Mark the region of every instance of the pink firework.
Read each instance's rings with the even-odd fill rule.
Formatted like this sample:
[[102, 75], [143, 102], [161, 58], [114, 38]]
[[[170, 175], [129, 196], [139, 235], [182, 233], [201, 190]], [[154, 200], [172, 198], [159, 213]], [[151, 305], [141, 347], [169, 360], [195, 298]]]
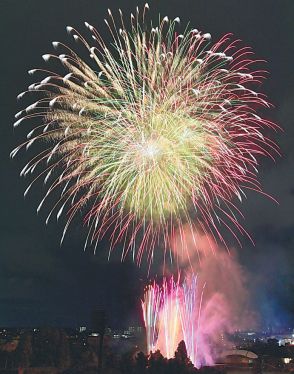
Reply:
[[163, 355], [168, 358], [172, 358], [180, 341], [184, 339], [186, 346], [188, 355], [192, 362], [197, 367], [212, 364], [213, 360], [210, 348], [203, 340], [205, 333], [205, 326], [201, 325], [202, 318], [201, 314], [202, 302], [204, 287], [199, 287], [196, 276], [186, 277], [182, 285], [172, 277], [168, 280], [164, 279], [161, 288], [155, 283], [147, 288], [142, 303], [142, 307], [146, 330], [148, 352], [153, 352], [159, 349]]

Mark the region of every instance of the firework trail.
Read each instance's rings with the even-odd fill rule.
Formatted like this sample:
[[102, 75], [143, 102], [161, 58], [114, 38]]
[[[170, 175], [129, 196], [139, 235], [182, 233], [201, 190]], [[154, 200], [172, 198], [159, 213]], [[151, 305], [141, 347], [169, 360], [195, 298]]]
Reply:
[[188, 355], [195, 366], [198, 367], [205, 364], [212, 364], [213, 361], [209, 352], [203, 352], [203, 346], [207, 351], [207, 346], [202, 344], [201, 340], [203, 332], [201, 329], [201, 307], [204, 288], [199, 288], [196, 276], [186, 277], [182, 285], [172, 277], [168, 280], [164, 279], [161, 288], [155, 282], [147, 288], [142, 305], [147, 337], [147, 352], [153, 352], [159, 349], [164, 356], [168, 358], [172, 358], [180, 341], [184, 339], [186, 346]]
[[37, 208], [38, 212], [49, 196], [53, 195], [56, 201], [45, 223], [56, 213], [57, 220], [66, 211], [66, 222], [62, 239], [76, 214], [85, 209], [84, 223], [89, 227], [87, 243], [96, 245], [107, 232], [110, 236], [111, 250], [119, 243], [123, 243], [122, 259], [131, 251], [140, 265], [144, 252], [151, 263], [155, 246], [162, 241], [166, 251], [177, 227], [180, 231], [186, 224], [194, 231], [196, 224], [219, 240], [224, 241], [219, 229], [219, 224], [235, 234], [247, 234], [238, 221], [239, 212], [234, 201], [243, 197], [247, 188], [262, 192], [261, 187], [256, 178], [259, 156], [271, 157], [277, 150], [275, 143], [264, 135], [268, 129], [276, 129], [277, 125], [256, 115], [256, 109], [270, 106], [264, 95], [254, 90], [265, 78], [265, 71], [256, 69], [250, 48], [241, 46], [229, 33], [214, 44], [210, 43], [211, 35], [187, 27], [181, 35], [178, 30], [180, 19], [160, 18], [157, 26], [146, 20], [149, 7], [147, 3], [141, 12], [137, 7], [128, 28], [120, 10], [120, 24], [116, 23], [110, 10], [106, 21], [112, 40], [108, 47], [94, 27], [86, 22], [91, 43], [72, 27], [67, 27], [69, 34], [86, 49], [92, 60], [88, 63], [69, 47], [59, 42], [53, 42], [53, 46], [64, 53], [42, 55], [46, 62], [59, 63], [64, 73], [32, 68], [28, 73], [37, 75], [39, 80], [17, 96], [38, 96], [29, 106], [17, 113], [14, 126], [33, 124], [27, 135], [27, 140], [12, 151], [12, 158], [22, 149], [41, 143], [43, 150], [32, 157], [21, 172], [22, 177], [36, 172], [35, 177], [26, 190], [25, 196], [35, 181], [43, 180], [48, 190]]
[[162, 292], [159, 286], [154, 282], [153, 284], [148, 286], [145, 292], [144, 297], [144, 301], [141, 302], [142, 307], [145, 326], [149, 326], [146, 328], [147, 350], [148, 352], [156, 350], [156, 342], [158, 338], [158, 317], [161, 306], [162, 300]]
[[189, 355], [191, 362], [197, 367], [201, 366], [201, 364], [210, 364], [210, 362], [200, 360], [201, 353], [198, 352], [200, 342], [200, 351], [203, 347], [200, 341], [201, 317], [201, 310], [204, 287], [201, 292], [198, 296], [198, 289], [197, 278], [194, 276], [185, 281], [182, 287], [182, 300], [180, 312], [181, 319], [181, 323], [183, 335], [183, 339], [185, 342], [187, 351]]
[[158, 338], [156, 344], [156, 348], [160, 350], [164, 357], [170, 358], [173, 357], [178, 344], [181, 340], [182, 334], [180, 314], [181, 302], [181, 290], [179, 280], [175, 281], [173, 277], [169, 281], [165, 279], [162, 286], [162, 306], [159, 312], [159, 327]]

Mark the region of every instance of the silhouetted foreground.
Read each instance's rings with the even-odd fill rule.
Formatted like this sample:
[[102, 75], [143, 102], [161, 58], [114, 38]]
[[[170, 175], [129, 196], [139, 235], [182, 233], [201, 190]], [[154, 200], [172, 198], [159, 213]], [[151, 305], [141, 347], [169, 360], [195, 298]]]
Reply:
[[[167, 359], [158, 351], [145, 356], [135, 344], [131, 345], [120, 342], [118, 347], [125, 349], [117, 351], [117, 346], [110, 337], [106, 338], [103, 347], [102, 371], [99, 372], [98, 349], [100, 341], [98, 334], [77, 333], [74, 329], [72, 333], [66, 334], [64, 330], [53, 328], [44, 328], [28, 331], [22, 331], [16, 334], [12, 334], [0, 339], [0, 373], [37, 374], [89, 374], [93, 373], [110, 374], [218, 374], [238, 368], [237, 373], [242, 366], [242, 361], [234, 361], [233, 367], [227, 363], [222, 366], [195, 368], [188, 357], [184, 341], [180, 342], [173, 358]], [[278, 341], [270, 338], [267, 343], [257, 340], [248, 348], [258, 356], [247, 369], [253, 373], [258, 374], [263, 372], [276, 370], [282, 372], [294, 371], [294, 345], [279, 346]]]
[[[99, 336], [94, 339], [78, 336], [67, 336], [63, 330], [51, 328], [43, 328], [34, 333], [32, 332], [23, 332], [19, 337], [17, 345], [12, 344], [1, 347], [0, 354], [0, 373], [13, 373], [34, 374], [49, 373], [67, 374], [98, 373], [98, 365], [97, 350], [99, 343]], [[197, 370], [188, 358], [185, 343], [181, 341], [176, 351], [174, 358], [168, 360], [158, 351], [154, 352], [147, 356], [136, 348], [126, 353], [120, 354], [113, 353], [107, 341], [103, 349], [103, 365], [102, 374], [166, 374], [219, 373], [219, 371], [213, 368], [204, 368]]]

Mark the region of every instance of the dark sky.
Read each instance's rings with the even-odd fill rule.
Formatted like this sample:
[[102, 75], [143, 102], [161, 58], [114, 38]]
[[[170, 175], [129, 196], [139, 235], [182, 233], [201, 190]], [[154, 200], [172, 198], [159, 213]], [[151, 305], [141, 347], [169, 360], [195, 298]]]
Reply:
[[[107, 262], [107, 241], [99, 245], [97, 255], [93, 255], [90, 249], [83, 253], [84, 229], [76, 222], [71, 229], [63, 246], [59, 245], [62, 223], [45, 225], [45, 213], [36, 214], [37, 203], [42, 194], [41, 186], [36, 186], [31, 194], [24, 200], [23, 195], [27, 181], [20, 179], [19, 174], [26, 157], [24, 153], [11, 162], [9, 154], [25, 135], [22, 130], [13, 131], [14, 114], [21, 109], [21, 103], [16, 103], [16, 95], [33, 82], [27, 74], [28, 69], [45, 66], [41, 54], [54, 51], [50, 41], [70, 42], [65, 30], [65, 25], [72, 25], [82, 32], [86, 31], [82, 22], [87, 21], [105, 31], [103, 20], [109, 6], [113, 11], [120, 7], [126, 14], [144, 2], [109, 0], [0, 0], [1, 54], [0, 65], [1, 159], [0, 284], [0, 325], [42, 325], [47, 324], [70, 325], [87, 323], [91, 308], [95, 305], [105, 305], [111, 325], [126, 324], [135, 317], [146, 273], [145, 269], [138, 269], [130, 260], [121, 264], [117, 255]], [[294, 281], [292, 276], [294, 265], [293, 239], [294, 221], [294, 178], [293, 174], [294, 156], [294, 74], [293, 70], [294, 48], [294, 0], [162, 0], [149, 3], [153, 12], [172, 17], [180, 16], [183, 25], [190, 21], [192, 27], [211, 33], [214, 41], [229, 31], [252, 47], [258, 57], [267, 60], [266, 69], [271, 73], [263, 88], [275, 106], [266, 116], [280, 124], [285, 131], [277, 136], [284, 156], [275, 163], [266, 161], [261, 169], [260, 177], [267, 192], [278, 199], [279, 207], [267, 199], [252, 193], [248, 193], [248, 201], [242, 206], [246, 217], [245, 225], [254, 238], [255, 248], [245, 238], [239, 251], [240, 261], [248, 273], [248, 285], [254, 305], [264, 324], [278, 325], [294, 323]]]

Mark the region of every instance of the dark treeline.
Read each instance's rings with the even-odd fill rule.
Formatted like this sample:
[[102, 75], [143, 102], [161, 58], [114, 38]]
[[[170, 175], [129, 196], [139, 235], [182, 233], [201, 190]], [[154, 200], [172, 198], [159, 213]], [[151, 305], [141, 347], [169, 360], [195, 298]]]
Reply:
[[[99, 338], [93, 339], [86, 336], [78, 335], [75, 337], [68, 337], [64, 331], [60, 329], [50, 328], [44, 328], [36, 332], [27, 331], [22, 333], [19, 338], [19, 342], [16, 349], [12, 351], [0, 351], [0, 370], [17, 370], [16, 372], [27, 374], [34, 373], [58, 373], [67, 374], [98, 373], [98, 350]], [[103, 363], [102, 374], [191, 374], [195, 373], [200, 374], [216, 374], [220, 372], [214, 368], [207, 368], [196, 369], [188, 357], [186, 347], [184, 341], [180, 342], [173, 358], [167, 359], [158, 351], [147, 355], [135, 349], [120, 355], [113, 353], [110, 346], [106, 341], [103, 350]], [[41, 368], [38, 372], [36, 368]]]
[[24, 332], [20, 335], [18, 344], [15, 350], [0, 350], [0, 365], [2, 369], [38, 367], [56, 367], [65, 368], [71, 366], [71, 345], [67, 335], [63, 330], [52, 328], [42, 328], [36, 334], [29, 331]]
[[[99, 336], [90, 336], [86, 333], [72, 333], [68, 335], [64, 330], [55, 328], [42, 328], [35, 331], [24, 331], [13, 338], [8, 339], [0, 347], [0, 373], [45, 374], [85, 374], [98, 373], [99, 361], [98, 355], [99, 347]], [[105, 337], [103, 348], [102, 370], [99, 374], [219, 374], [225, 371], [224, 366], [209, 367], [195, 368], [188, 356], [184, 341], [180, 342], [173, 358], [167, 359], [158, 351], [146, 355], [133, 345], [128, 343], [124, 348], [124, 353], [118, 353], [109, 337]], [[290, 345], [279, 346], [277, 339], [270, 339], [266, 342], [257, 340], [245, 348], [256, 353], [258, 357], [254, 362], [252, 369], [254, 373], [260, 373], [267, 368], [282, 370], [286, 369], [285, 357], [294, 364], [294, 347]]]
[[119, 372], [117, 373], [126, 374], [194, 374], [202, 374], [207, 373], [216, 374], [221, 372], [212, 367], [201, 368], [200, 370], [196, 369], [188, 357], [186, 347], [184, 341], [181, 341], [175, 353], [174, 357], [170, 359], [164, 358], [160, 351], [157, 351], [147, 356], [140, 352], [134, 356], [127, 354], [121, 358]]

